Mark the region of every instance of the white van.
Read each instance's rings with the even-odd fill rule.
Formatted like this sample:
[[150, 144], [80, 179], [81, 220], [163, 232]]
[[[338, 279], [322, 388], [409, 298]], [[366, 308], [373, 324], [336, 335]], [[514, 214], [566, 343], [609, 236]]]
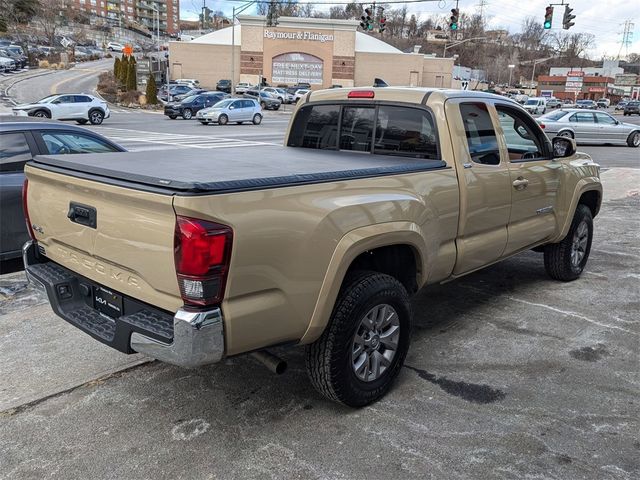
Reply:
[[544, 114], [546, 111], [546, 98], [542, 97], [532, 97], [525, 102], [523, 106], [529, 113], [534, 114]]

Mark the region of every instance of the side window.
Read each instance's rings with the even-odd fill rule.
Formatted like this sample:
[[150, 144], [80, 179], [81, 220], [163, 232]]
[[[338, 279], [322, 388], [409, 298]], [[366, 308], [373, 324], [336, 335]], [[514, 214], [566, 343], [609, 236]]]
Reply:
[[299, 110], [293, 123], [293, 127], [290, 133], [288, 146], [321, 149], [336, 149], [337, 143], [338, 122], [340, 110], [340, 105], [316, 105], [314, 106], [305, 106]]
[[85, 95], [76, 95], [74, 96], [76, 104], [77, 103], [89, 103], [92, 101], [91, 98]]
[[32, 156], [24, 133], [9, 133], [0, 135], [0, 172], [21, 172], [24, 168], [26, 161], [31, 160]]
[[243, 108], [243, 102], [239, 100], [232, 103], [232, 107], [235, 109], [239, 109]]
[[434, 159], [438, 157], [435, 125], [432, 117], [428, 112], [415, 108], [400, 107], [383, 105], [379, 107], [374, 140], [374, 153], [381, 154], [404, 155], [420, 158]]
[[501, 127], [502, 127], [510, 161], [529, 159], [541, 158], [545, 157], [543, 144], [536, 131], [525, 119], [527, 118], [519, 112], [515, 110], [497, 105], [496, 107]]
[[616, 121], [610, 116], [604, 113], [595, 113], [596, 118], [598, 123], [600, 124], [609, 125], [616, 125]]
[[73, 133], [62, 133], [42, 132], [42, 138], [50, 154], [68, 154], [91, 153], [103, 153], [120, 151], [98, 138], [83, 134]]
[[371, 146], [375, 109], [370, 107], [344, 107], [342, 114], [342, 122], [340, 128], [340, 135], [339, 148], [342, 150], [359, 151], [367, 152], [371, 151]]
[[571, 122], [584, 123], [594, 123], [594, 118], [593, 113], [589, 112], [577, 112], [569, 118], [570, 123]]
[[74, 103], [74, 96], [72, 95], [66, 95], [62, 96], [57, 98], [59, 99], [56, 99], [55, 103]]
[[500, 154], [496, 134], [486, 104], [480, 102], [478, 103], [464, 103], [460, 104], [460, 110], [465, 130], [469, 152], [471, 159], [474, 163], [489, 165], [498, 165], [500, 162]]
[[242, 100], [243, 108], [253, 108], [256, 106], [255, 102], [254, 102], [250, 100]]

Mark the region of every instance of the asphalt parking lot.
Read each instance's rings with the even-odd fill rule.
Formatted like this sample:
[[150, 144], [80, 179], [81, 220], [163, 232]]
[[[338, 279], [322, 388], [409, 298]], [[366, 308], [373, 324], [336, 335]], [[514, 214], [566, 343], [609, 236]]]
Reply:
[[[638, 149], [605, 146], [580, 148], [602, 164], [605, 199], [596, 223], [591, 259], [581, 279], [570, 283], [553, 282], [545, 275], [541, 253], [528, 252], [451, 283], [424, 288], [413, 300], [415, 319], [411, 350], [396, 386], [382, 401], [357, 411], [331, 403], [315, 392], [306, 378], [302, 349], [278, 350], [290, 365], [287, 373], [276, 377], [250, 357], [231, 358], [219, 364], [188, 371], [137, 355], [127, 356], [105, 347], [53, 315], [45, 299], [28, 286], [21, 271], [0, 276], [0, 479], [86, 478], [167, 479], [342, 479], [384, 478], [401, 479], [640, 479], [640, 177]], [[205, 155], [224, 154], [225, 148], [254, 145], [257, 154], [262, 143], [281, 143], [289, 117], [286, 112], [268, 112], [262, 125], [205, 127], [194, 121], [168, 120], [160, 114], [117, 111], [96, 130], [133, 150], [156, 150], [167, 156], [175, 149], [196, 147]], [[54, 89], [49, 78], [16, 83], [13, 94]], [[88, 82], [91, 71], [70, 72], [55, 85], [70, 89], [68, 81]]]
[[571, 283], [555, 283], [545, 276], [540, 253], [526, 253], [455, 282], [423, 289], [414, 299], [416, 318], [411, 351], [397, 385], [382, 402], [357, 411], [327, 402], [314, 391], [306, 379], [301, 349], [281, 351], [291, 367], [283, 376], [275, 376], [248, 357], [231, 358], [223, 363], [190, 371], [109, 350], [54, 316], [45, 301], [26, 287], [20, 272], [0, 277], [0, 376], [4, 379], [0, 391], [0, 477], [10, 479], [73, 478], [283, 478], [468, 478], [633, 479], [640, 474], [639, 394], [640, 270], [638, 170], [612, 169], [602, 173], [607, 198], [597, 219], [592, 255], [583, 278]]

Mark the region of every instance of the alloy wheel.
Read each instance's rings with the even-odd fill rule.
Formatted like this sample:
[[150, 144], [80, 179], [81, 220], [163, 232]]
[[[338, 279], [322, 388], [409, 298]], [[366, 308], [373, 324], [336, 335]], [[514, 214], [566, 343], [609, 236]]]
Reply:
[[579, 267], [586, 253], [588, 241], [588, 236], [589, 230], [586, 222], [583, 220], [576, 229], [574, 233], [570, 254], [571, 256], [571, 262], [574, 267]]
[[360, 322], [353, 339], [351, 358], [352, 368], [358, 379], [369, 382], [379, 379], [391, 364], [396, 354], [400, 337], [400, 321], [397, 311], [389, 304], [380, 304], [371, 309]]

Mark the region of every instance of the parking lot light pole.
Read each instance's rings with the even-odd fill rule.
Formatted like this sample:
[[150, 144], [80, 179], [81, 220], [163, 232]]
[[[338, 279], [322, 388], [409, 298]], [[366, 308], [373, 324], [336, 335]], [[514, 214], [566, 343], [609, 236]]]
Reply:
[[510, 64], [509, 66], [508, 64], [509, 72], [509, 76], [508, 87], [511, 87], [512, 75], [513, 70], [515, 67], [515, 65], [514, 64]]
[[478, 40], [483, 40], [487, 38], [488, 37], [473, 37], [475, 38], [471, 38], [460, 41], [447, 45], [445, 44], [443, 51], [443, 58], [445, 58], [447, 49], [464, 43], [469, 41]]
[[237, 15], [238, 15], [257, 2], [257, 0], [253, 0], [237, 8], [234, 6], [232, 10], [231, 29], [232, 27], [232, 45], [231, 56], [232, 54], [231, 63], [231, 88], [230, 88], [232, 97], [235, 93], [235, 83], [234, 79], [235, 75], [235, 22]]

